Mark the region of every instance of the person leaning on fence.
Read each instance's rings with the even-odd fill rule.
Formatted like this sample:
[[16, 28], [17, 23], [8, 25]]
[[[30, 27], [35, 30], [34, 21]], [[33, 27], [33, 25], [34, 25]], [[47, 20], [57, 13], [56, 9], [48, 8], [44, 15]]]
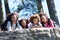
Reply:
[[6, 27], [8, 32], [9, 31], [13, 31], [18, 30], [23, 28], [19, 25], [19, 24], [17, 15], [15, 13], [11, 13], [13, 14], [10, 14], [10, 18], [9, 19], [11, 20], [8, 21]]
[[53, 20], [47, 17], [48, 16], [44, 13], [40, 13], [39, 15], [41, 20], [41, 23], [43, 27], [50, 28], [54, 27]]
[[40, 22], [39, 21], [38, 17], [36, 16], [31, 16], [30, 19], [30, 23], [28, 25], [29, 28], [41, 28], [42, 26]]
[[24, 29], [27, 29], [28, 28], [28, 24], [27, 24], [26, 20], [22, 19], [19, 21], [20, 26]]

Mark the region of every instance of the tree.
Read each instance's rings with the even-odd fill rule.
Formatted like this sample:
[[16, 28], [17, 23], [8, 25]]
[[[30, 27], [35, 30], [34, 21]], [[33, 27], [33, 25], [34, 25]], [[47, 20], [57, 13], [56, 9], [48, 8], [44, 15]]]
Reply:
[[10, 13], [9, 7], [8, 4], [8, 0], [4, 0], [5, 6], [6, 14]]
[[1, 0], [0, 1], [0, 25], [1, 25], [3, 21], [3, 17], [2, 6]]
[[40, 13], [42, 7], [41, 0], [36, 0], [38, 8], [38, 13]]
[[52, 20], [53, 20], [58, 24], [59, 24], [58, 19], [57, 15], [56, 17], [56, 12], [54, 2], [54, 0], [46, 0], [47, 2], [48, 7], [50, 16]]

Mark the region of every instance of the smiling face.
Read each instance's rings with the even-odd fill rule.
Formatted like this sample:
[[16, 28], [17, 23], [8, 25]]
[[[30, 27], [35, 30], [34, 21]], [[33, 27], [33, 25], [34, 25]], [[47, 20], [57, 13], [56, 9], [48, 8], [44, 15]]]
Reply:
[[22, 26], [25, 27], [26, 27], [26, 21], [24, 19], [21, 23]]
[[34, 20], [33, 18], [33, 23], [36, 24], [38, 23], [38, 19], [36, 17]]
[[47, 20], [48, 19], [44, 16], [42, 16], [41, 19], [41, 21], [45, 23]]
[[17, 16], [16, 15], [12, 15], [11, 18], [12, 22], [16, 22], [17, 18]]

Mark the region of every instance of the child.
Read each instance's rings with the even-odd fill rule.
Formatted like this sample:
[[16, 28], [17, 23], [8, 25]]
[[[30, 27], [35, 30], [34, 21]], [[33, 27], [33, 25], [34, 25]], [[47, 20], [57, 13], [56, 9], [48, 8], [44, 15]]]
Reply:
[[43, 27], [51, 28], [54, 27], [53, 21], [46, 16], [46, 14], [39, 14], [41, 19], [41, 23]]
[[40, 22], [39, 21], [38, 17], [36, 16], [31, 16], [30, 19], [30, 23], [28, 25], [29, 28], [41, 28], [42, 26]]
[[10, 20], [8, 21], [6, 27], [8, 32], [9, 31], [14, 31], [19, 29], [23, 29], [22, 28], [19, 24], [17, 15], [14, 13], [10, 14], [12, 15], [8, 15], [10, 16]]
[[21, 26], [23, 29], [27, 29], [28, 27], [26, 20], [21, 19], [19, 22]]

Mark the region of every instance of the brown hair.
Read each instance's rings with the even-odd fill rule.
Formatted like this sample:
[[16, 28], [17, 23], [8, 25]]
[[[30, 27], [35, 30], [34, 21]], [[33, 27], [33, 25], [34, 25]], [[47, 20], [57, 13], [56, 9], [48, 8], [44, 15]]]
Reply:
[[44, 13], [40, 13], [39, 15], [40, 17], [45, 16], [47, 18], [48, 18], [46, 14]]
[[30, 22], [33, 23], [33, 19], [36, 19], [36, 17], [39, 23], [39, 20], [37, 16], [31, 16], [30, 18]]
[[37, 16], [37, 17], [39, 20], [40, 22], [40, 18], [39, 14], [35, 14], [32, 16]]

